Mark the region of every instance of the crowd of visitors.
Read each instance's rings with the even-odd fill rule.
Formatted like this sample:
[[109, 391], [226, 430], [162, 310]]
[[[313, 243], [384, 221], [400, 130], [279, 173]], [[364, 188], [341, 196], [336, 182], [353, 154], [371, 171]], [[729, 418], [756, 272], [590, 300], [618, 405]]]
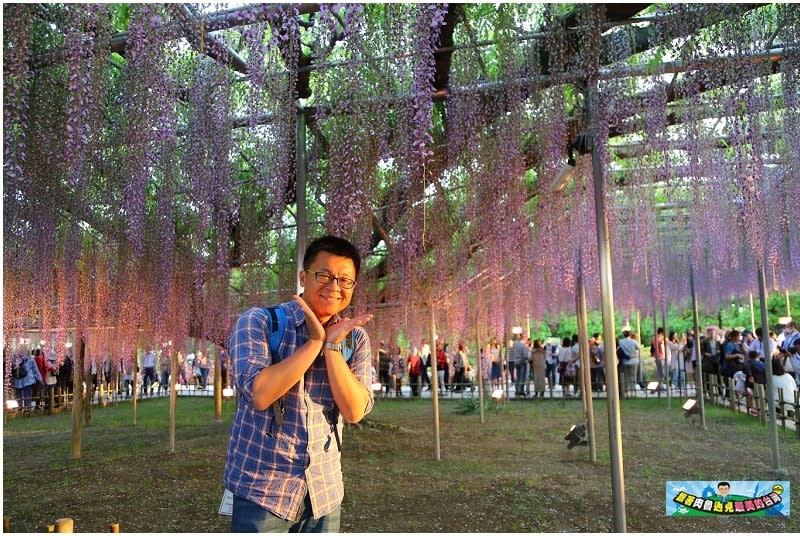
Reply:
[[[488, 397], [506, 387], [517, 398], [544, 398], [547, 390], [560, 390], [563, 396], [581, 397], [582, 374], [579, 336], [543, 340], [526, 338], [522, 333], [514, 335], [505, 356], [496, 338], [487, 342], [476, 352], [461, 341], [452, 346], [442, 339], [437, 340], [434, 354], [425, 340], [405, 354], [399, 346], [389, 355], [382, 340], [373, 362], [375, 381], [380, 383], [383, 396], [403, 396], [401, 386], [407, 382], [412, 398], [430, 389], [430, 370], [435, 355], [440, 394], [457, 393], [481, 388]], [[590, 378], [590, 390], [605, 391], [608, 354], [613, 359], [619, 375], [619, 393], [622, 398], [632, 398], [656, 382], [659, 389], [695, 387], [697, 362], [694, 332], [683, 333], [657, 328], [655, 337], [650, 341], [649, 355], [645, 352], [635, 332], [624, 330], [613, 353], [606, 354], [600, 333], [593, 333], [588, 339]], [[711, 328], [698, 340], [707, 391], [721, 390], [723, 396], [737, 396], [755, 413], [754, 384], [767, 384], [760, 327], [753, 332]], [[769, 332], [772, 340], [773, 398], [785, 401], [782, 409], [789, 410], [800, 380], [800, 333], [792, 321], [777, 333]], [[733, 394], [726, 392], [726, 378], [733, 380]], [[712, 385], [711, 374], [723, 380]], [[478, 359], [482, 376], [478, 378]]]
[[[72, 355], [67, 353], [59, 365], [54, 352], [47, 352], [39, 347], [32, 350], [17, 349], [8, 361], [4, 360], [4, 366], [10, 365], [10, 369], [4, 373], [6, 398], [16, 400], [19, 407], [25, 409], [41, 409], [49, 413], [55, 408], [61, 408], [71, 404], [73, 395], [74, 365]], [[140, 357], [141, 367], [137, 367], [131, 359], [127, 364], [120, 360], [117, 367], [113, 367], [111, 360], [107, 356], [100, 364], [92, 361], [87, 364], [85, 387], [91, 391], [90, 398], [94, 399], [95, 393], [105, 402], [115, 395], [119, 400], [131, 399], [135, 379], [139, 397], [165, 396], [169, 393], [170, 371], [170, 361], [167, 353], [148, 348]], [[207, 389], [214, 381], [213, 367], [214, 359], [199, 351], [195, 354], [177, 353], [177, 374], [176, 383], [184, 388]], [[220, 358], [223, 386], [227, 386], [227, 372], [229, 365], [227, 353], [220, 349]]]

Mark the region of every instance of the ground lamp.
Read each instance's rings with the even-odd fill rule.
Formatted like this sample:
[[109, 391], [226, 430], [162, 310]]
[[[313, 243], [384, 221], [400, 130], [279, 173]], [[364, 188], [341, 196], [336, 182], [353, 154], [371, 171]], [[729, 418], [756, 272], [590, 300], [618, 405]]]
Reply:
[[578, 445], [584, 446], [588, 445], [589, 441], [586, 424], [582, 423], [572, 425], [569, 431], [564, 438], [568, 442], [567, 446], [569, 450]]
[[234, 392], [233, 388], [229, 387], [223, 388], [222, 393], [222, 394], [224, 398], [229, 398], [233, 397], [234, 393]]
[[687, 418], [699, 412], [699, 407], [695, 399], [689, 399], [683, 404], [682, 408], [684, 411], [684, 416]]
[[653, 393], [659, 391], [660, 384], [661, 383], [657, 381], [653, 381], [648, 383], [646, 387], [649, 392]]

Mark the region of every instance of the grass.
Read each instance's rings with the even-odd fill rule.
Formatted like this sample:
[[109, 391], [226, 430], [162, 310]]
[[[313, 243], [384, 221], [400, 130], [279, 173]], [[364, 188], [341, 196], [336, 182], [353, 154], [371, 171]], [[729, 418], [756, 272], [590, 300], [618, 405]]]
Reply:
[[[598, 462], [591, 463], [585, 446], [568, 450], [563, 437], [570, 425], [581, 420], [582, 408], [579, 400], [561, 403], [528, 401], [511, 403], [496, 411], [485, 411], [485, 423], [457, 401], [440, 401], [440, 461], [434, 460], [431, 401], [381, 399], [365, 423], [347, 427], [344, 434], [343, 461], [346, 495], [343, 505], [342, 530], [346, 532], [598, 532], [614, 530], [606, 407], [602, 400], [595, 403]], [[137, 426], [132, 426], [130, 405], [95, 409], [92, 426], [84, 428], [82, 459], [70, 459], [71, 418], [69, 414], [10, 420], [4, 425], [3, 456], [3, 516], [10, 516], [14, 532], [40, 532], [61, 517], [74, 518], [76, 532], [106, 532], [111, 523], [119, 523], [123, 532], [228, 532], [228, 518], [216, 514], [223, 490], [220, 484], [233, 405], [225, 406], [222, 423], [214, 422], [212, 399], [179, 399], [175, 453], [168, 453], [167, 400], [146, 400], [138, 406]], [[670, 411], [663, 400], [622, 401], [623, 446], [628, 530], [655, 532], [800, 532], [800, 515], [783, 518], [669, 518], [664, 515], [664, 489], [666, 480], [772, 480], [768, 430], [752, 419], [707, 405], [708, 432], [685, 420], [676, 401]], [[782, 464], [795, 480], [800, 459], [800, 442], [789, 432], [779, 434]]]

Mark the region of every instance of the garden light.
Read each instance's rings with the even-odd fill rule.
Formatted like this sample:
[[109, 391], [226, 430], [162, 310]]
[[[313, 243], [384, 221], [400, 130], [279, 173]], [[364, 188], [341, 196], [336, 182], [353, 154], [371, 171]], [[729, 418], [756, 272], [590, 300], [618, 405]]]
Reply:
[[684, 414], [686, 418], [694, 414], [698, 413], [699, 409], [696, 399], [689, 399], [683, 404], [682, 409], [684, 410]]
[[565, 436], [564, 439], [568, 441], [568, 449], [571, 449], [576, 446], [581, 445], [585, 446], [588, 445], [588, 435], [586, 425], [583, 423], [573, 425]]

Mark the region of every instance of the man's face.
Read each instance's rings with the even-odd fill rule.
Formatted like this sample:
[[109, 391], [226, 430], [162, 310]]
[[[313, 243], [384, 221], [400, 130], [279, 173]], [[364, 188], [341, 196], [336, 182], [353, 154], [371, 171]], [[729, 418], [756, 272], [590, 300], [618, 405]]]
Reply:
[[311, 309], [322, 323], [326, 322], [329, 318], [347, 308], [351, 301], [354, 288], [345, 289], [340, 286], [339, 281], [332, 281], [327, 284], [320, 283], [313, 272], [324, 272], [338, 278], [356, 279], [355, 266], [351, 258], [332, 255], [327, 252], [320, 252], [311, 263], [308, 269], [300, 272], [299, 276], [301, 284], [304, 288], [303, 297]]
[[730, 490], [730, 487], [726, 485], [721, 485], [719, 486], [718, 487], [718, 491], [719, 495], [724, 497], [728, 495]]

